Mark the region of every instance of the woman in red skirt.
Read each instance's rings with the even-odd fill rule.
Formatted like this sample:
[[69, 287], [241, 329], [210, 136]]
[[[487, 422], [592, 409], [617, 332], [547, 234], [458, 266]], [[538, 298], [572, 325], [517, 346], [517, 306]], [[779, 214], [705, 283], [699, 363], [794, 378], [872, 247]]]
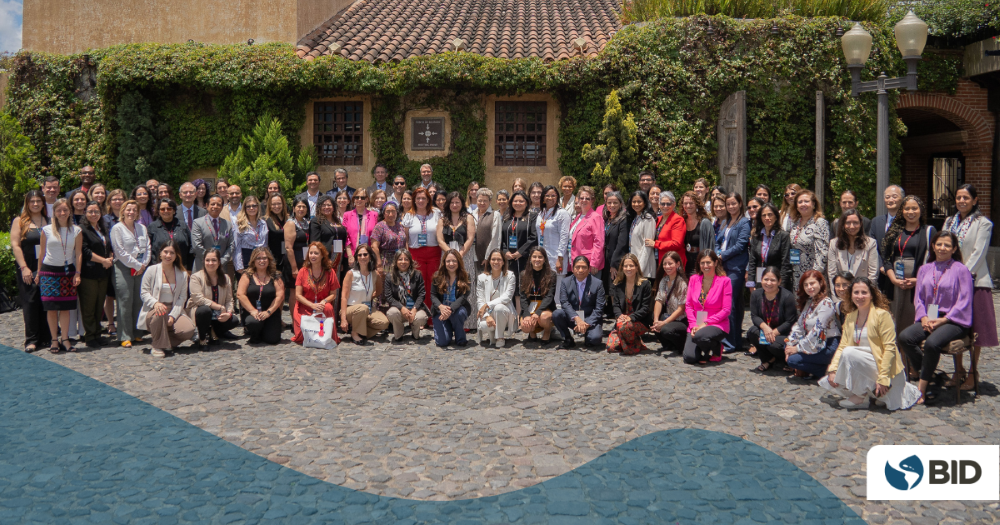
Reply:
[[[415, 263], [426, 283], [432, 282], [433, 276], [440, 266], [441, 262], [441, 248], [438, 244], [436, 233], [437, 226], [440, 219], [440, 212], [432, 208], [429, 196], [425, 188], [418, 188], [413, 191], [414, 213], [404, 215], [402, 222], [408, 237], [407, 245]], [[426, 307], [431, 308], [431, 294], [427, 293], [425, 297]]]

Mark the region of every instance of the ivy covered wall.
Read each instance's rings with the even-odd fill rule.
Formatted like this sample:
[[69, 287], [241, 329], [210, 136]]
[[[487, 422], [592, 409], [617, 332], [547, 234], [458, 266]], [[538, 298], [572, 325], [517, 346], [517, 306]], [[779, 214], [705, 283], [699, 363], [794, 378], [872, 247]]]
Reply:
[[[647, 166], [658, 173], [660, 183], [673, 188], [689, 186], [696, 177], [717, 178], [715, 128], [720, 103], [733, 91], [747, 90], [748, 128], [748, 187], [764, 181], [775, 189], [791, 182], [812, 186], [816, 90], [823, 90], [826, 100], [828, 186], [834, 190], [850, 187], [861, 191], [863, 203], [874, 205], [875, 169], [875, 96], [865, 95], [853, 100], [837, 34], [838, 19], [788, 17], [775, 20], [742, 21], [721, 17], [671, 18], [625, 27], [597, 56], [547, 64], [538, 59], [502, 60], [460, 52], [413, 58], [397, 63], [372, 64], [328, 57], [303, 62], [288, 45], [222, 46], [193, 43], [171, 45], [137, 44], [92, 51], [84, 57], [21, 53], [14, 58], [8, 109], [22, 124], [39, 151], [43, 173], [59, 175], [69, 187], [82, 163], [95, 163], [102, 178], [116, 179], [120, 132], [114, 117], [124, 93], [139, 92], [151, 102], [155, 119], [169, 130], [163, 145], [169, 152], [162, 178], [177, 182], [193, 169], [219, 165], [261, 115], [278, 116], [293, 146], [297, 147], [307, 99], [364, 93], [374, 96], [371, 130], [376, 160], [415, 180], [420, 162], [408, 161], [402, 150], [404, 110], [424, 106], [450, 110], [454, 129], [451, 155], [431, 160], [442, 180], [457, 189], [484, 175], [483, 152], [488, 140], [481, 96], [548, 92], [560, 103], [559, 169], [585, 182], [592, 168], [579, 157], [583, 144], [593, 141], [601, 124], [604, 95], [617, 88], [625, 111], [634, 113]], [[876, 48], [863, 76], [866, 81], [882, 71], [894, 76], [906, 72], [888, 25], [867, 24]], [[921, 90], [953, 92], [960, 72], [958, 58], [927, 52], [919, 68]], [[898, 177], [902, 123], [894, 118], [892, 147], [893, 177]]]

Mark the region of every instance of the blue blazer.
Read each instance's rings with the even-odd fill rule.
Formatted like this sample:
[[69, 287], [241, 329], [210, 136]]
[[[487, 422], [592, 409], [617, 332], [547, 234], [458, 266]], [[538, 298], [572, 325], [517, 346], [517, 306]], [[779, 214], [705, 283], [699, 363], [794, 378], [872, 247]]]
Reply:
[[583, 317], [585, 322], [592, 327], [601, 323], [606, 302], [604, 289], [601, 280], [591, 275], [588, 276], [584, 289], [584, 296], [582, 302], [578, 296], [577, 280], [575, 276], [571, 274], [564, 278], [560, 282], [558, 295], [560, 306], [568, 315], [570, 320], [578, 316]]
[[[716, 250], [723, 263], [726, 273], [737, 272], [741, 275], [745, 272], [749, 262], [748, 244], [750, 240], [751, 228], [750, 221], [745, 217], [741, 217], [729, 231], [727, 236], [725, 228], [721, 229], [719, 235], [716, 239]], [[726, 250], [722, 249], [723, 242], [728, 239]]]

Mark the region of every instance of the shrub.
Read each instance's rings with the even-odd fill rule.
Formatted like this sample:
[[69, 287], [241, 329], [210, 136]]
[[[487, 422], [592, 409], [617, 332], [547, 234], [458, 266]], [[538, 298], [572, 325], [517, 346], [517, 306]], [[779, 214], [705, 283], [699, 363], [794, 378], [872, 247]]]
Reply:
[[600, 188], [612, 182], [619, 188], [633, 188], [638, 182], [638, 171], [642, 165], [639, 155], [639, 146], [637, 142], [638, 129], [632, 113], [623, 114], [617, 91], [613, 91], [606, 97], [606, 110], [603, 122], [603, 128], [598, 134], [598, 140], [603, 143], [597, 145], [585, 144], [582, 151], [583, 160], [596, 164], [590, 176], [590, 183]]
[[734, 18], [772, 18], [787, 13], [807, 17], [835, 16], [860, 21], [874, 21], [883, 20], [893, 1], [889, 0], [625, 0], [621, 16], [624, 24], [652, 20], [663, 17], [682, 17], [698, 15], [724, 15]]
[[155, 122], [150, 102], [138, 92], [130, 92], [123, 95], [115, 120], [120, 128], [119, 137], [118, 173], [121, 187], [130, 189], [139, 185], [148, 179], [161, 177], [167, 160], [166, 135], [164, 127]]
[[0, 286], [2, 286], [10, 298], [16, 301], [17, 291], [16, 279], [20, 276], [16, 270], [16, 261], [10, 243], [10, 236], [9, 232], [0, 232]]
[[301, 180], [304, 185], [304, 175], [315, 167], [315, 156], [311, 147], [302, 149], [293, 161], [288, 139], [282, 132], [282, 126], [278, 119], [265, 117], [260, 120], [249, 135], [242, 137], [243, 144], [234, 152], [227, 156], [218, 172], [220, 178], [224, 178], [231, 184], [239, 185], [245, 195], [256, 195], [259, 199], [264, 197], [268, 183], [273, 180], [277, 180], [284, 195], [292, 195], [297, 188], [295, 182]]
[[36, 166], [35, 150], [28, 137], [23, 134], [20, 124], [11, 116], [6, 113], [0, 113], [0, 227], [7, 229], [14, 217], [20, 213], [24, 193], [39, 186], [34, 174]]

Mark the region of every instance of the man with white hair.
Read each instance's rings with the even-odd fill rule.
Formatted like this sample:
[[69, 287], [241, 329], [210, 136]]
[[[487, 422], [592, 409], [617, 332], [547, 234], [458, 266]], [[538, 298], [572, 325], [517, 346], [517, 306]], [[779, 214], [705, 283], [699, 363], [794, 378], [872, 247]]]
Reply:
[[432, 179], [433, 169], [430, 164], [423, 164], [420, 168], [421, 181], [412, 188], [415, 190], [422, 187], [426, 190], [435, 183]]

